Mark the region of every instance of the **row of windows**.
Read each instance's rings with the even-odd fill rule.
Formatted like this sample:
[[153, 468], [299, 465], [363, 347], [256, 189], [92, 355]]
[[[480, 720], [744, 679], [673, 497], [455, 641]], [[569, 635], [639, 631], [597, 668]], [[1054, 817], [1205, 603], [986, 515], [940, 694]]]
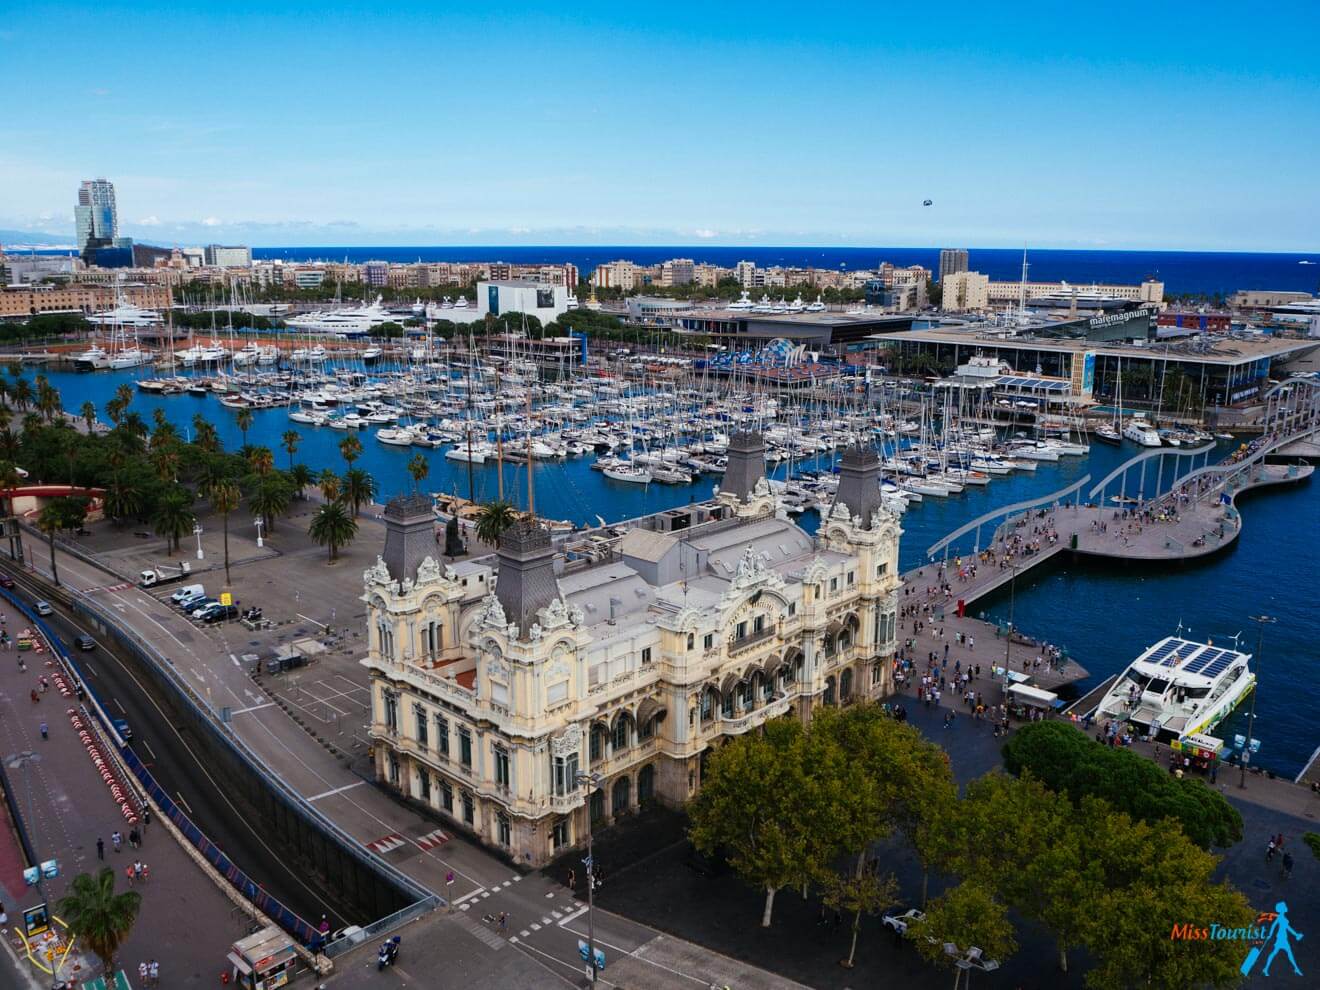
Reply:
[[[421, 655], [431, 659], [437, 659], [443, 648], [443, 624], [437, 620], [431, 620], [419, 630], [419, 639]], [[391, 661], [396, 659], [394, 626], [383, 617], [377, 619], [377, 631], [379, 643], [379, 651], [383, 657]]]
[[[439, 792], [441, 810], [451, 815], [455, 815], [455, 790], [444, 778], [436, 777], [436, 786]], [[475, 827], [475, 800], [470, 792], [460, 789], [458, 793], [458, 803], [461, 809], [461, 820], [470, 827]], [[497, 840], [503, 847], [511, 845], [511, 821], [504, 812], [498, 812], [496, 817], [497, 825]], [[419, 784], [419, 798], [428, 804], [432, 803], [433, 784], [430, 772], [421, 768], [418, 772]], [[391, 782], [398, 787], [399, 781], [399, 766], [397, 758], [391, 755], [390, 760], [390, 770]]]

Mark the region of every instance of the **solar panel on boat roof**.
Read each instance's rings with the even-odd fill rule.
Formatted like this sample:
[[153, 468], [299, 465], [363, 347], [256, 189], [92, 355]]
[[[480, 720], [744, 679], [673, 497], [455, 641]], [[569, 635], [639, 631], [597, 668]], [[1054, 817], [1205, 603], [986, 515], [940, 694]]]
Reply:
[[1199, 673], [1204, 670], [1207, 666], [1225, 652], [1212, 648], [1208, 648], [1188, 662], [1184, 668], [1184, 672], [1194, 674]]
[[1177, 641], [1170, 641], [1163, 644], [1150, 654], [1148, 658], [1148, 662], [1159, 662], [1170, 655], [1177, 645]]
[[1211, 678], [1215, 677], [1227, 670], [1232, 663], [1232, 656], [1227, 653], [1211, 663], [1203, 672], [1204, 676]]

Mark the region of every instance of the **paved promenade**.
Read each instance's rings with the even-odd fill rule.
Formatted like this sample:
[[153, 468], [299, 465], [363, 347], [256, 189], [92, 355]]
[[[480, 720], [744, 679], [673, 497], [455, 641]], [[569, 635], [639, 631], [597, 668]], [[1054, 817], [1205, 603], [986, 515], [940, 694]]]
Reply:
[[[158, 821], [141, 829], [142, 847], [134, 851], [128, 843], [129, 827], [83, 746], [68, 714], [77, 702], [60, 694], [53, 676], [58, 669], [49, 650], [20, 652], [12, 648], [0, 651], [0, 752], [23, 822], [38, 859], [57, 859], [61, 875], [43, 882], [41, 891], [25, 886], [21, 874], [22, 853], [15, 835], [6, 828], [0, 831], [0, 896], [11, 919], [3, 938], [18, 957], [25, 951], [13, 925], [22, 921], [22, 910], [45, 900], [53, 906], [75, 876], [111, 865], [118, 875], [117, 889], [128, 889], [124, 869], [139, 858], [149, 868], [150, 880], [136, 887], [144, 896], [139, 920], [118, 958], [137, 986], [137, 963], [155, 958], [159, 962], [163, 986], [213, 986], [232, 942], [247, 933], [247, 921], [178, 845]], [[11, 636], [17, 639], [28, 623], [9, 603], [0, 600], [0, 617]], [[43, 987], [50, 986], [50, 977], [24, 958], [19, 970]], [[78, 977], [90, 978], [99, 972], [99, 962], [88, 952]], [[110, 837], [117, 829], [125, 836], [122, 851], [116, 852]], [[104, 842], [104, 861], [98, 856], [97, 838]], [[39, 687], [42, 675], [51, 686], [44, 694]], [[40, 728], [45, 721], [48, 738], [43, 739]]]

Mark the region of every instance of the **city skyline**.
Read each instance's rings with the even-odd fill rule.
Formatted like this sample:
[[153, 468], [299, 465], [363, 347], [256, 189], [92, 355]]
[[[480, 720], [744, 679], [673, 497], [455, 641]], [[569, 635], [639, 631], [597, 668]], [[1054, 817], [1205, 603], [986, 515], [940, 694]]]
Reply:
[[[107, 5], [93, 12], [56, 2], [13, 13], [0, 33], [0, 48], [12, 77], [37, 80], [41, 112], [15, 124], [0, 156], [0, 225], [74, 242], [73, 197], [80, 181], [104, 175], [117, 185], [121, 234], [156, 243], [247, 243], [257, 246], [346, 245], [664, 244], [939, 245], [1133, 249], [1307, 251], [1317, 249], [1320, 194], [1309, 177], [1320, 144], [1319, 71], [1304, 50], [1320, 15], [1301, 3], [1275, 13], [1288, 26], [1261, 52], [1238, 49], [1233, 18], [1122, 6], [1087, 30], [1086, 45], [1044, 9], [1016, 11], [1010, 31], [998, 11], [952, 3], [935, 20], [857, 27], [860, 8], [840, 4], [805, 17], [772, 8], [675, 11], [662, 24], [625, 11], [525, 6], [512, 23], [464, 10], [435, 17], [419, 6], [268, 12]], [[175, 84], [145, 91], [133, 58], [87, 59], [88, 50], [152, 52], [153, 76]], [[223, 41], [203, 52], [189, 41], [201, 35]], [[1261, 135], [1285, 152], [1262, 157]]]

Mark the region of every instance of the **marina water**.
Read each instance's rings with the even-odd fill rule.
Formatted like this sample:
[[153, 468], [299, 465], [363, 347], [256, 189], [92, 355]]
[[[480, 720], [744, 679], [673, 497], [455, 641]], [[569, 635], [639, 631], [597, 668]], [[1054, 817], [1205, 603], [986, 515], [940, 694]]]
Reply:
[[[1320, 709], [1320, 611], [1315, 608], [1316, 562], [1320, 552], [1320, 485], [1309, 483], [1246, 495], [1240, 504], [1245, 526], [1235, 546], [1201, 563], [1154, 568], [1061, 558], [1018, 578], [1012, 604], [1015, 624], [1025, 633], [1061, 646], [1093, 675], [1082, 687], [1120, 671], [1145, 648], [1181, 627], [1187, 636], [1226, 645], [1239, 632], [1242, 650], [1255, 654], [1257, 629], [1248, 616], [1265, 613], [1279, 620], [1266, 629], [1262, 655], [1252, 663], [1259, 677], [1255, 735], [1262, 741], [1259, 764], [1290, 778], [1300, 771], [1320, 740], [1315, 715]], [[1095, 482], [1139, 450], [1125, 441], [1121, 449], [1093, 443], [1090, 456], [1040, 463], [1036, 471], [997, 477], [986, 487], [968, 486], [962, 494], [914, 502], [903, 517], [902, 568], [920, 567], [928, 546], [966, 522], [996, 508], [1060, 490], [1089, 473]], [[592, 526], [599, 516], [609, 523], [710, 497], [714, 482], [707, 476], [685, 486], [621, 484], [604, 478], [587, 457], [535, 464], [536, 509], [540, 515]], [[293, 428], [304, 436], [295, 458], [315, 470], [345, 468], [337, 446], [348, 432], [291, 423], [284, 408], [254, 409], [248, 442], [270, 446], [280, 467], [288, 464], [279, 437]], [[243, 441], [233, 413], [213, 397], [163, 396], [135, 391], [131, 407], [148, 420], [159, 407], [187, 440], [198, 412], [214, 423], [227, 449], [237, 449]], [[72, 414], [89, 399], [105, 420], [105, 405], [120, 384], [136, 382], [133, 371], [82, 374], [51, 369], [45, 372]], [[420, 449], [388, 447], [374, 440], [373, 430], [363, 430], [360, 465], [376, 479], [381, 501], [412, 486], [405, 465]], [[426, 489], [469, 496], [467, 465], [445, 459], [443, 449], [419, 451], [431, 464]], [[477, 502], [497, 497], [497, 468], [489, 463], [471, 468]], [[973, 615], [1007, 621], [1010, 605], [1007, 589], [971, 606]], [[505, 493], [525, 506], [526, 466], [505, 464]], [[1246, 732], [1244, 707], [1216, 730], [1223, 738]], [[805, 529], [814, 530], [818, 520], [809, 512], [800, 519]], [[986, 645], [985, 663], [995, 661], [992, 643]], [[956, 549], [970, 551], [971, 536]]]

